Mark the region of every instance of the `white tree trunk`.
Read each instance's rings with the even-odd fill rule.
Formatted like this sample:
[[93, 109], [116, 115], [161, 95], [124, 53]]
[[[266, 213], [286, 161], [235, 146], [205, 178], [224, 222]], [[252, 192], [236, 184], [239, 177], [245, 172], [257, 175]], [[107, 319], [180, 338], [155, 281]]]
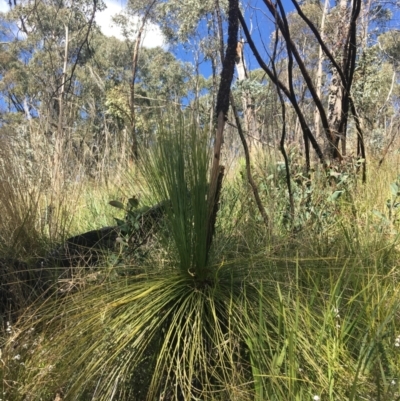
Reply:
[[[323, 53], [322, 47], [320, 45], [319, 50], [318, 65], [317, 69], [316, 86], [316, 91], [319, 98], [321, 98], [322, 78], [322, 66], [324, 58]], [[314, 124], [315, 136], [318, 142], [322, 137], [320, 127], [320, 116], [317, 106], [314, 112]], [[325, 0], [323, 12], [321, 20], [320, 32], [322, 39], [324, 39], [325, 33], [325, 21], [329, 6], [329, 0]], [[323, 137], [325, 138], [325, 134]]]
[[[248, 138], [249, 147], [252, 148], [256, 146], [260, 143], [260, 138], [257, 129], [255, 113], [253, 100], [249, 91], [247, 90], [243, 92], [242, 98], [242, 102], [244, 115], [245, 130], [247, 134]], [[242, 42], [238, 42], [237, 50], [236, 63], [236, 67], [238, 75], [238, 82], [244, 81], [247, 77], [248, 78], [245, 64], [243, 54], [243, 48], [244, 44], [242, 40]]]
[[[343, 86], [338, 72], [334, 69], [332, 72], [331, 82], [329, 87], [328, 108], [328, 122], [332, 133], [334, 145], [337, 146], [340, 140], [342, 142], [342, 155], [345, 155], [346, 149], [346, 139], [344, 133], [339, 131], [343, 111], [342, 108]], [[341, 0], [339, 6], [336, 24], [336, 32], [335, 39], [336, 45], [333, 50], [336, 60], [342, 60], [340, 67], [343, 67], [345, 62], [344, 57], [346, 53], [346, 43], [348, 38], [349, 26], [348, 10], [347, 5], [347, 0]], [[332, 149], [333, 144], [330, 144], [328, 151], [328, 156], [332, 156], [333, 152], [339, 152], [339, 149]]]

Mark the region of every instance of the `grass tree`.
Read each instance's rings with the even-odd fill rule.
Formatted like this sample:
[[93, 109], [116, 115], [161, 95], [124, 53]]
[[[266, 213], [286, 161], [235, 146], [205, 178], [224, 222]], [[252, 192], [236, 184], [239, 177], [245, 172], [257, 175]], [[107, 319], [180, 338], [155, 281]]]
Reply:
[[[83, 291], [69, 294], [66, 298], [44, 303], [35, 314], [35, 318], [23, 318], [25, 328], [23, 336], [15, 333], [14, 341], [23, 340], [33, 348], [23, 355], [24, 365], [19, 367], [20, 390], [32, 397], [47, 396], [61, 387], [67, 399], [158, 399], [162, 393], [165, 399], [234, 399], [236, 392], [245, 392], [251, 381], [247, 358], [242, 349], [244, 331], [235, 323], [238, 319], [243, 322], [247, 315], [245, 298], [255, 291], [245, 291], [244, 279], [248, 273], [248, 266], [225, 263], [220, 252], [207, 252], [209, 155], [207, 149], [208, 138], [192, 126], [188, 128], [181, 123], [169, 130], [161, 130], [157, 145], [146, 161], [145, 175], [152, 197], [158, 201], [168, 200], [165, 209], [165, 220], [159, 232], [160, 242], [163, 246], [163, 263], [156, 254], [146, 264], [146, 274], [131, 275], [128, 266], [123, 277], [108, 279]], [[30, 325], [34, 325], [42, 333], [31, 343]]]

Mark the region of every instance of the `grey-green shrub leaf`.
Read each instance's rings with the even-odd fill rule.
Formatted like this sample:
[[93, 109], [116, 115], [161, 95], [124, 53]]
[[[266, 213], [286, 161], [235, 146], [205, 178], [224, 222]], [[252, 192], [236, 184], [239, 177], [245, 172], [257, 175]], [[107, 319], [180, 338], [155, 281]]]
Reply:
[[387, 223], [389, 222], [385, 216], [380, 212], [376, 210], [373, 210], [372, 212], [374, 215], [378, 217], [383, 221]]
[[393, 183], [390, 184], [391, 191], [392, 195], [396, 197], [397, 196], [399, 192], [399, 188], [397, 184], [393, 182]]
[[328, 201], [335, 201], [342, 195], [344, 191], [342, 190], [338, 191], [336, 191], [332, 194], [329, 196]]

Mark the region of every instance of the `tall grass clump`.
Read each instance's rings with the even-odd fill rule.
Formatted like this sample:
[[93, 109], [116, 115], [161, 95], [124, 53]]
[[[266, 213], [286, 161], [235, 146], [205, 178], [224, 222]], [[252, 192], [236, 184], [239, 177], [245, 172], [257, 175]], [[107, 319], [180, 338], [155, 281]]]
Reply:
[[[55, 265], [44, 268], [40, 262], [47, 254], [73, 233], [79, 233], [89, 230], [88, 223], [95, 219], [87, 217], [89, 206], [82, 195], [94, 186], [87, 182], [74, 181], [81, 171], [81, 167], [62, 162], [55, 166], [51, 147], [36, 143], [34, 138], [43, 140], [44, 135], [33, 131], [28, 133], [22, 129], [2, 136], [0, 143], [0, 274], [0, 337], [2, 337], [2, 322], [13, 320], [18, 315], [19, 311], [30, 304], [32, 300], [42, 295], [44, 288], [55, 276]], [[100, 221], [99, 212], [96, 216], [95, 228], [99, 228]], [[93, 199], [94, 191], [90, 190]], [[101, 207], [105, 209], [105, 201]]]
[[[114, 278], [58, 301], [45, 303], [36, 313], [36, 319], [23, 320], [24, 333], [12, 339], [29, 342], [31, 324], [39, 331], [33, 352], [24, 352], [24, 365], [18, 367], [16, 393], [29, 395], [32, 399], [48, 396], [61, 388], [67, 399], [98, 399], [103, 400], [122, 399], [195, 399], [243, 399], [251, 387], [248, 366], [241, 345], [243, 341], [233, 324], [232, 310], [245, 311], [242, 307], [244, 277], [247, 272], [231, 263], [225, 263], [220, 255], [206, 255], [207, 232], [208, 150], [209, 137], [191, 123], [186, 127], [182, 121], [171, 128], [162, 129], [154, 151], [146, 160], [144, 169], [151, 195], [158, 201], [164, 202], [165, 218], [159, 234], [164, 250], [162, 261], [153, 255], [147, 262], [146, 274]], [[9, 358], [10, 374], [14, 356]]]
[[258, 314], [253, 316], [247, 328], [249, 335], [246, 343], [250, 351], [252, 368], [257, 400], [393, 400], [399, 390], [400, 358], [397, 339], [399, 327], [399, 300], [397, 294], [398, 274], [394, 269], [383, 276], [376, 267], [365, 269], [353, 261], [346, 261], [342, 267], [331, 262], [326, 269], [323, 265], [328, 261], [319, 260], [320, 266], [311, 267], [313, 260], [299, 260], [291, 273], [276, 279], [272, 286], [260, 285], [260, 300]]
[[209, 270], [206, 266], [207, 262], [207, 229], [208, 207], [206, 196], [208, 189], [209, 151], [208, 136], [196, 129], [193, 124], [185, 128], [182, 122], [171, 130], [176, 133], [173, 138], [170, 130], [161, 130], [158, 140], [158, 145], [147, 157], [142, 172], [147, 181], [146, 185], [149, 191], [158, 203], [167, 201], [166, 209], [169, 233], [173, 238], [178, 263], [182, 274], [196, 277], [196, 280], [206, 280], [210, 274]]
[[0, 227], [0, 250], [3, 255], [12, 254], [27, 254], [37, 247], [40, 240], [40, 220], [38, 221], [41, 206], [40, 201], [42, 185], [40, 178], [40, 171], [34, 179], [28, 174], [24, 165], [20, 161], [11, 148], [7, 143], [3, 143], [0, 152], [0, 212], [2, 216]]
[[38, 257], [44, 255], [50, 247], [50, 242], [60, 238], [68, 225], [65, 204], [60, 197], [56, 202], [51, 202], [48, 177], [45, 165], [40, 165], [32, 153], [27, 151], [25, 147], [26, 143], [22, 139], [18, 140], [10, 136], [2, 139], [0, 145], [0, 277], [0, 348], [2, 333], [2, 323], [14, 319], [21, 309], [28, 306], [43, 290], [43, 284], [47, 279], [46, 275], [37, 264]]

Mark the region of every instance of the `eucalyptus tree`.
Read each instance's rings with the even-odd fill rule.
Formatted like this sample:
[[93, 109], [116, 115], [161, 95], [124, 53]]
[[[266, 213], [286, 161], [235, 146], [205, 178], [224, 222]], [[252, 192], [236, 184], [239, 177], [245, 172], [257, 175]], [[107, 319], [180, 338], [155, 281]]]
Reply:
[[[272, 58], [272, 44], [262, 57], [261, 47], [257, 45], [248, 28], [250, 11], [252, 16], [258, 15], [261, 22], [263, 15], [249, 5], [241, 20], [248, 42], [257, 61], [277, 88], [292, 105], [295, 111], [304, 136], [306, 158], [309, 160], [307, 142], [309, 141], [322, 162], [332, 158], [342, 159], [347, 153], [346, 139], [349, 133], [355, 133], [357, 140], [357, 154], [365, 159], [363, 132], [367, 127], [364, 123], [365, 102], [369, 96], [368, 91], [363, 95], [360, 91], [362, 65], [370, 65], [370, 71], [365, 70], [364, 78], [381, 83], [382, 93], [389, 84], [389, 95], [391, 84], [385, 77], [385, 70], [393, 78], [389, 71], [389, 66], [385, 64], [381, 70], [376, 63], [372, 66], [364, 61], [376, 52], [373, 48], [384, 25], [391, 17], [389, 6], [378, 1], [360, 2], [309, 2], [300, 3], [294, 0], [291, 5], [295, 11], [288, 12], [291, 7], [278, 1], [276, 5], [266, 0], [264, 4], [277, 30], [277, 35], [271, 35], [272, 39], [283, 43], [285, 51], [277, 54], [277, 58]], [[271, 63], [277, 66], [278, 76], [275, 76]], [[312, 107], [316, 109], [312, 123]], [[325, 141], [319, 134], [321, 127]], [[269, 44], [269, 39], [264, 35], [265, 42]], [[287, 64], [283, 71], [281, 66]]]
[[396, 81], [397, 73], [392, 63], [388, 62], [384, 57], [378, 46], [376, 45], [365, 50], [360, 57], [358, 61], [355, 73], [353, 95], [354, 93], [355, 103], [358, 109], [362, 125], [369, 134], [365, 136], [371, 146], [371, 150], [378, 153], [382, 148], [385, 142], [386, 131], [390, 132], [390, 127], [394, 122], [392, 119], [398, 114], [396, 102], [399, 92], [399, 86]]
[[138, 160], [138, 154], [139, 150], [136, 129], [135, 96], [135, 83], [138, 66], [139, 52], [145, 31], [147, 25], [155, 19], [154, 10], [157, 0], [153, 0], [137, 2], [132, 0], [128, 2], [128, 6], [125, 12], [120, 14], [114, 18], [115, 22], [121, 27], [131, 53], [131, 72], [129, 98], [129, 127], [131, 143], [132, 143], [131, 154], [134, 160]]
[[[160, 48], [142, 48], [138, 62], [135, 86], [135, 135], [139, 144], [148, 145], [153, 141], [159, 120], [167, 118], [169, 112], [165, 111], [181, 110], [183, 99], [187, 97], [186, 94], [188, 89], [187, 84], [191, 71], [189, 66], [176, 59], [173, 54]], [[127, 73], [130, 61], [129, 49], [126, 54], [128, 63], [118, 76], [115, 76], [114, 81], [109, 83], [106, 93], [106, 102], [107, 112], [121, 121], [126, 129], [132, 128], [131, 99], [131, 74]]]
[[77, 71], [92, 56], [89, 44], [94, 26], [94, 18], [97, 10], [103, 7], [102, 1], [42, 1], [32, 2], [26, 1], [14, 1], [11, 10], [2, 16], [2, 25], [5, 30], [5, 40], [2, 44], [4, 51], [8, 56], [8, 62], [2, 64], [2, 94], [9, 104], [8, 112], [24, 113], [27, 121], [31, 121], [30, 134], [36, 137], [36, 142], [50, 142], [52, 150], [51, 162], [52, 168], [51, 175], [56, 185], [62, 181], [62, 165], [66, 162], [64, 157], [71, 149], [71, 139], [76, 129], [76, 121], [81, 120], [82, 110], [76, 100], [81, 91], [81, 86], [76, 79]]
[[[93, 20], [94, 12], [105, 5], [89, 1], [64, 3], [50, 1], [18, 3], [7, 13], [2, 16], [2, 25], [4, 34], [3, 51], [0, 62], [1, 74], [0, 90], [9, 114], [3, 119], [15, 125], [16, 118], [11, 118], [15, 113], [21, 116], [17, 119], [32, 138], [32, 143], [46, 144], [50, 149], [50, 159], [44, 164], [53, 166], [52, 177], [57, 176], [62, 156], [67, 166], [76, 166], [76, 159], [90, 172], [107, 171], [106, 166], [117, 166], [136, 146], [135, 138], [147, 145], [154, 139], [157, 119], [167, 107], [182, 108], [182, 100], [192, 90], [189, 84], [192, 71], [189, 65], [179, 61], [169, 52], [164, 49], [143, 49], [136, 61], [134, 105], [135, 139], [131, 134], [133, 120], [132, 107], [132, 52], [135, 41], [129, 39], [122, 41], [112, 37], [107, 39], [97, 28]], [[127, 19], [124, 27], [127, 36], [130, 29], [135, 34], [135, 26], [129, 27]], [[15, 26], [20, 26], [22, 30], [14, 39]], [[37, 149], [34, 157], [40, 157]]]
[[[145, 49], [142, 45], [143, 39], [150, 24], [155, 24], [159, 26], [165, 39], [165, 47], [172, 46], [179, 44], [194, 54], [194, 59], [212, 59], [216, 67], [215, 57], [207, 35], [198, 32], [198, 28], [202, 22], [208, 21], [215, 7], [214, 2], [210, 0], [206, 3], [198, 1], [187, 2], [183, 6], [181, 2], [171, 1], [166, 2], [154, 0], [143, 1], [129, 0], [125, 11], [114, 17], [114, 22], [121, 27], [130, 54], [131, 62], [129, 83], [130, 87], [129, 96], [129, 109], [130, 113], [129, 120], [133, 159], [138, 157], [138, 144], [140, 132], [140, 116], [136, 116], [136, 110], [140, 105], [142, 94], [137, 92], [143, 85], [143, 72], [140, 71], [141, 57], [146, 58]], [[198, 100], [200, 92], [204, 89], [203, 80], [198, 68], [199, 64], [195, 62], [190, 70], [189, 65], [177, 69], [177, 75], [182, 73], [186, 82], [186, 92], [188, 96], [187, 102], [192, 106]], [[161, 61], [161, 54], [167, 54], [159, 49], [157, 58], [163, 71], [169, 66], [172, 71], [177, 64], [166, 59]], [[174, 93], [174, 88], [170, 87], [169, 92]], [[175, 104], [179, 98], [175, 95]], [[216, 83], [217, 70], [214, 74]], [[169, 98], [164, 96], [165, 102]], [[160, 74], [155, 70], [156, 76]], [[178, 88], [183, 87], [179, 83]], [[152, 80], [151, 76], [146, 78]]]
[[[13, 50], [21, 64], [33, 82], [32, 91], [36, 89], [40, 96], [36, 93], [32, 93], [39, 101], [37, 106], [33, 103], [37, 114], [46, 114], [51, 123], [59, 125], [59, 118], [63, 113], [64, 103], [69, 94], [73, 94], [76, 68], [84, 63], [90, 56], [90, 50], [88, 43], [92, 30], [96, 11], [102, 7], [101, 1], [62, 2], [54, 1], [21, 2], [16, 4], [4, 17], [4, 21], [11, 25], [7, 43], [2, 43], [11, 51]], [[14, 41], [11, 35], [16, 25], [21, 32], [21, 37]], [[46, 86], [46, 91], [42, 92], [43, 86]]]

